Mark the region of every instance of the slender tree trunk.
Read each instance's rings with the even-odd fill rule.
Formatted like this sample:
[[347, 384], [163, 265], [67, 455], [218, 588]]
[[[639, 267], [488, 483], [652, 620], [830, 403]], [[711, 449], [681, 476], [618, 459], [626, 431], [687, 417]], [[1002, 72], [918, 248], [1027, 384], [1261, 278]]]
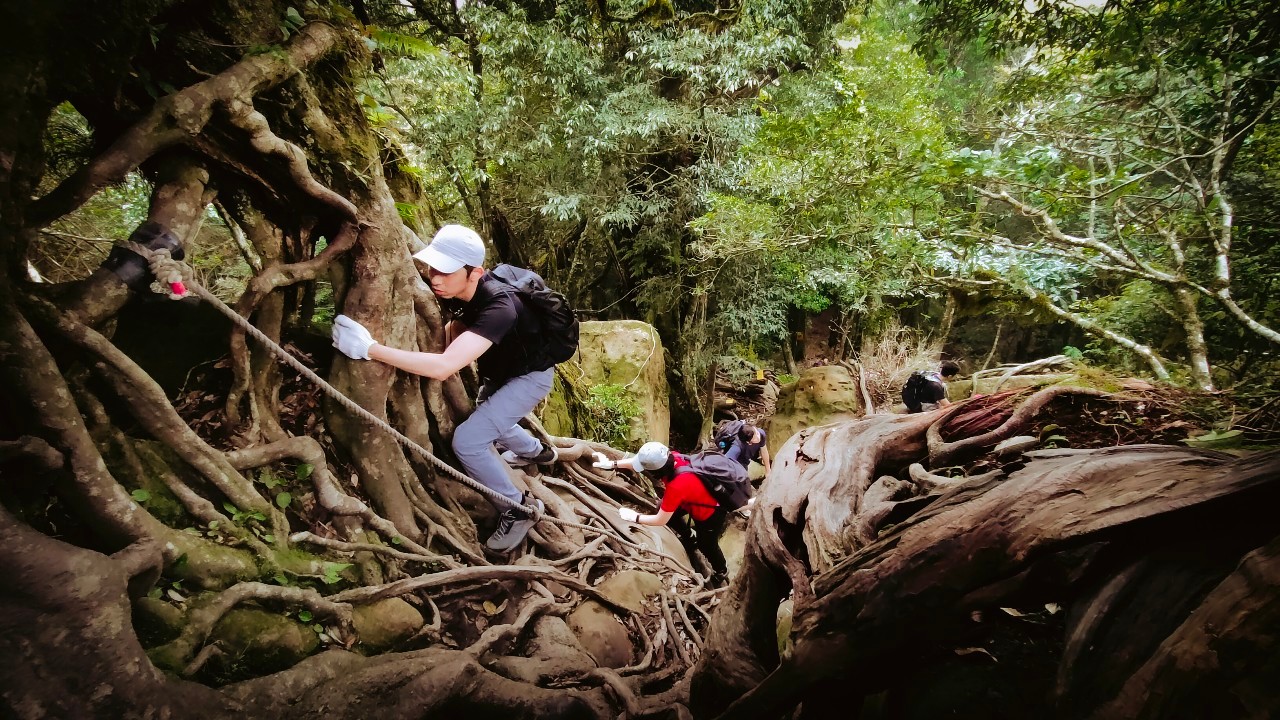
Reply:
[[1204, 327], [1198, 312], [1196, 293], [1184, 286], [1178, 286], [1173, 289], [1174, 295], [1181, 310], [1180, 318], [1186, 341], [1188, 353], [1188, 359], [1193, 381], [1201, 390], [1210, 391], [1214, 389], [1208, 357], [1208, 350], [1204, 336]]
[[1153, 373], [1158, 379], [1168, 381], [1170, 376], [1162, 361], [1150, 347], [1106, 328], [1088, 319], [1059, 307], [1049, 298], [1031, 287], [1024, 285], [1015, 288], [1026, 295], [1039, 306], [1055, 315], [1076, 325], [1086, 332], [1105, 339], [1127, 349], [1143, 358], [1151, 368]]
[[937, 328], [936, 332], [931, 334], [931, 338], [939, 342], [939, 344], [944, 344], [949, 336], [952, 328], [953, 327], [958, 304], [955, 291], [947, 287], [946, 292], [947, 293], [944, 311], [942, 319]]

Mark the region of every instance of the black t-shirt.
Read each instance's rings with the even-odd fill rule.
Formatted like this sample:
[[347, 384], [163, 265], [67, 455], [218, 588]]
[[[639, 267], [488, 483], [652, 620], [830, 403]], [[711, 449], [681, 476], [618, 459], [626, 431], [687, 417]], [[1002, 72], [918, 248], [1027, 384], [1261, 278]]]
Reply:
[[501, 385], [510, 379], [533, 371], [546, 369], [553, 366], [542, 358], [537, 341], [541, 326], [539, 320], [524, 304], [515, 290], [486, 271], [470, 301], [464, 302], [452, 299], [441, 301], [444, 308], [470, 331], [494, 343], [477, 361], [481, 381], [489, 385]]

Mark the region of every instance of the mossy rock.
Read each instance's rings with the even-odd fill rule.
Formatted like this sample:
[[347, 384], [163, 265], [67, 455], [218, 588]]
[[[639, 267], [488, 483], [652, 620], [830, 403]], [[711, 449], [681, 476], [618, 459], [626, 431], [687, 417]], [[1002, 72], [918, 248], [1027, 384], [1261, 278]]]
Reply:
[[416, 634], [424, 624], [424, 619], [418, 610], [401, 598], [387, 598], [363, 605], [359, 605], [353, 608], [353, 624], [359, 639], [359, 648], [367, 650], [378, 651], [390, 648]]
[[309, 626], [290, 618], [260, 609], [248, 608], [236, 608], [225, 614], [214, 628], [209, 641], [218, 643], [223, 652], [211, 659], [202, 672], [200, 680], [220, 684], [261, 676], [289, 668], [314, 652], [321, 645], [317, 633]]
[[185, 615], [183, 610], [161, 599], [149, 597], [141, 597], [132, 602], [132, 622], [139, 640], [144, 647], [154, 647], [170, 642], [179, 636], [184, 625]]
[[658, 595], [663, 591], [662, 579], [651, 573], [634, 570], [623, 570], [609, 577], [597, 586], [597, 590], [604, 596], [635, 613], [643, 613], [645, 600]]
[[948, 383], [948, 398], [953, 401], [963, 400], [974, 394], [990, 394], [1024, 388], [1036, 388], [1059, 384], [1068, 384], [1093, 387], [1093, 383], [1081, 383], [1076, 374], [1064, 373], [1054, 373], [1050, 374], [1016, 375], [1007, 379], [996, 388], [1001, 376], [984, 377], [979, 378], [976, 384], [970, 379]]
[[586, 437], [573, 419], [580, 410], [569, 406], [568, 394], [563, 384], [565, 378], [574, 385], [576, 394], [583, 395], [595, 386], [614, 385], [625, 387], [639, 407], [638, 413], [632, 418], [625, 444], [636, 446], [648, 440], [669, 443], [670, 421], [669, 390], [666, 377], [665, 352], [656, 328], [636, 319], [616, 321], [590, 321], [581, 323], [579, 353], [570, 361], [561, 365], [551, 394], [540, 410], [539, 415], [549, 433], [563, 436]]
[[863, 404], [857, 380], [846, 367], [839, 365], [815, 366], [804, 370], [795, 382], [780, 387], [774, 415], [765, 424], [770, 454], [775, 456], [778, 449], [793, 435], [803, 429], [840, 421], [857, 419], [863, 416]]

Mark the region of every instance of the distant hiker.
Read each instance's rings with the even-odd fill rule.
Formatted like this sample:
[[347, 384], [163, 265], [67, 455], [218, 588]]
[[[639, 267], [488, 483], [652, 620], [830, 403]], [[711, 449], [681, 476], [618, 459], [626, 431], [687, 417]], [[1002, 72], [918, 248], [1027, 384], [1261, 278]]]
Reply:
[[912, 373], [902, 390], [902, 399], [909, 413], [915, 413], [931, 411], [951, 404], [947, 397], [946, 380], [957, 375], [960, 367], [953, 361], [943, 361], [937, 370], [919, 370]]
[[498, 444], [526, 462], [549, 463], [557, 458], [555, 449], [541, 442], [517, 423], [550, 393], [555, 364], [571, 355], [578, 339], [578, 326], [562, 296], [547, 290], [540, 277], [529, 271], [500, 264], [491, 271], [484, 270], [485, 247], [478, 233], [459, 225], [445, 225], [435, 235], [430, 245], [412, 257], [425, 265], [426, 278], [445, 311], [454, 317], [446, 326], [446, 348], [442, 354], [395, 349], [377, 343], [362, 325], [343, 314], [334, 319], [333, 344], [351, 359], [373, 359], [416, 374], [443, 381], [475, 361], [482, 384], [474, 413], [455, 429], [452, 448], [469, 476], [517, 504], [538, 508], [537, 516], [514, 507], [500, 507], [498, 526], [485, 545], [494, 552], [509, 552], [519, 545], [542, 512], [542, 502], [516, 489], [494, 445]]
[[713, 440], [716, 445], [728, 458], [737, 462], [745, 469], [754, 461], [762, 464], [766, 478], [771, 470], [770, 456], [767, 447], [767, 434], [756, 426], [741, 420], [733, 420], [722, 423], [713, 434]]
[[[620, 507], [619, 514], [624, 521], [653, 526], [665, 526], [677, 514], [683, 515], [671, 526], [692, 560], [699, 549], [710, 563], [713, 574], [708, 582], [713, 585], [720, 585], [727, 581], [727, 564], [718, 542], [723, 531], [727, 514], [746, 505], [750, 497], [750, 485], [742, 468], [719, 452], [698, 453], [690, 456], [668, 450], [667, 446], [658, 442], [648, 442], [641, 447], [635, 456], [617, 461], [608, 460], [602, 453], [596, 453], [593, 466], [605, 469], [619, 468], [641, 472], [666, 483], [658, 514], [642, 515], [630, 508]], [[686, 525], [683, 514], [689, 517], [692, 525]]]

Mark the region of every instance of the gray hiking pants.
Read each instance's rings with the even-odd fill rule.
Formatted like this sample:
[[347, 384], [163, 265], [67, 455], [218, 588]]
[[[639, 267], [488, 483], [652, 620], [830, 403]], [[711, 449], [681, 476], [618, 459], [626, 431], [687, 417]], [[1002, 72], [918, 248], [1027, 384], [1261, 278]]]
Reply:
[[552, 386], [554, 368], [514, 377], [490, 393], [488, 385], [481, 389], [475, 410], [468, 419], [456, 428], [452, 445], [455, 453], [468, 475], [518, 504], [523, 496], [510, 481], [507, 464], [499, 457], [496, 443], [522, 457], [533, 457], [542, 450], [541, 443], [517, 423], [548, 395]]

